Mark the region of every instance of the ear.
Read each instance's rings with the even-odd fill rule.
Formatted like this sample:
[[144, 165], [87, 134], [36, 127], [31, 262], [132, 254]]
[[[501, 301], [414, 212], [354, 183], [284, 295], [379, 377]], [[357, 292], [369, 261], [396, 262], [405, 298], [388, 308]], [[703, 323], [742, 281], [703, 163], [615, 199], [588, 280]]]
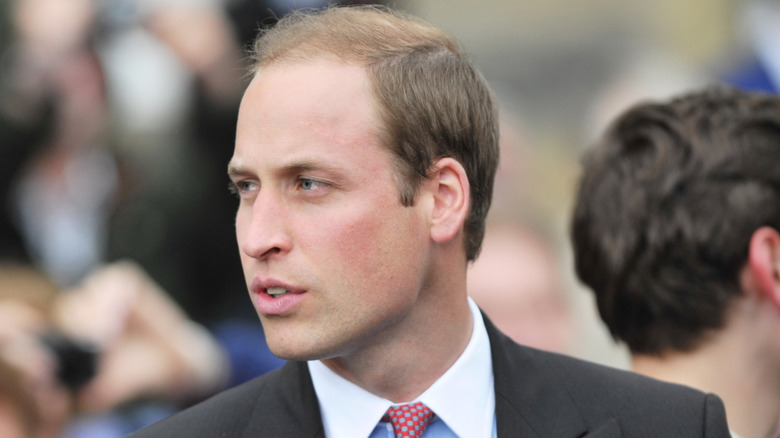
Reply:
[[757, 291], [773, 302], [778, 309], [780, 309], [780, 233], [772, 227], [765, 226], [760, 228], [753, 233], [749, 245], [748, 261], [745, 272], [750, 277], [750, 282]]
[[454, 239], [463, 227], [469, 209], [470, 189], [469, 182], [464, 167], [456, 160], [446, 156], [434, 163], [429, 179], [433, 196], [433, 207], [431, 211], [431, 238], [438, 243], [444, 243]]

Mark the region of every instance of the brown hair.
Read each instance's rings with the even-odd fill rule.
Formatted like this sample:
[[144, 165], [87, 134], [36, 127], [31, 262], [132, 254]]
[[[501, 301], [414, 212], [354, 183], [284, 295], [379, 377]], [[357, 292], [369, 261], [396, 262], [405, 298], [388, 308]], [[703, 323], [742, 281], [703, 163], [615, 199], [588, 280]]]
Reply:
[[572, 223], [572, 236], [577, 274], [595, 293], [600, 314], [615, 338], [626, 342], [633, 353], [660, 354], [670, 350], [686, 351], [697, 347], [710, 332], [723, 327], [727, 306], [740, 294], [739, 273], [746, 263], [751, 235], [761, 226], [770, 226], [780, 230], [780, 96], [744, 92], [726, 87], [711, 87], [667, 102], [640, 104], [617, 118], [597, 147], [586, 155]]
[[498, 134], [497, 111], [490, 91], [485, 80], [452, 37], [425, 22], [397, 11], [375, 6], [331, 7], [319, 11], [294, 12], [284, 17], [278, 24], [261, 34], [254, 46], [254, 74], [268, 65], [330, 57], [341, 61], [366, 66], [384, 125], [383, 140], [396, 159], [396, 169], [401, 202], [408, 206], [413, 205], [417, 188], [437, 159], [445, 157], [455, 158], [465, 167], [471, 189], [470, 209], [465, 226], [466, 259], [473, 260], [478, 255], [484, 233], [485, 221], [491, 201], [494, 177], [498, 162]]

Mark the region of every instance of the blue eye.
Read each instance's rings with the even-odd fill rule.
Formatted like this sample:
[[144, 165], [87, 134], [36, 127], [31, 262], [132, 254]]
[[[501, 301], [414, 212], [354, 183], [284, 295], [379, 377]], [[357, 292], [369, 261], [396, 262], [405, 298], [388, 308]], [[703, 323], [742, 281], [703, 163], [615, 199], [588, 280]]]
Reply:
[[313, 190], [323, 185], [322, 183], [316, 180], [311, 179], [307, 178], [300, 178], [299, 180], [300, 188], [305, 191]]
[[240, 181], [236, 182], [230, 182], [228, 188], [230, 192], [234, 194], [239, 195], [248, 191], [254, 190], [256, 188], [256, 184], [252, 182], [248, 181]]

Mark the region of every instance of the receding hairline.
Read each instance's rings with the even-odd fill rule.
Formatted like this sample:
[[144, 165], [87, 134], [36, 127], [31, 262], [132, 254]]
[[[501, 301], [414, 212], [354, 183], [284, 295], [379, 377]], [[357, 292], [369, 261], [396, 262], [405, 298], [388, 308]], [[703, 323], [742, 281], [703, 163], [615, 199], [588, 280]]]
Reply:
[[263, 66], [316, 59], [329, 58], [368, 67], [384, 61], [405, 56], [416, 52], [423, 53], [448, 52], [461, 55], [462, 51], [459, 42], [446, 32], [411, 14], [379, 5], [361, 5], [357, 6], [332, 6], [317, 10], [296, 10], [285, 16], [276, 25], [261, 32], [252, 48], [250, 74], [256, 74]]

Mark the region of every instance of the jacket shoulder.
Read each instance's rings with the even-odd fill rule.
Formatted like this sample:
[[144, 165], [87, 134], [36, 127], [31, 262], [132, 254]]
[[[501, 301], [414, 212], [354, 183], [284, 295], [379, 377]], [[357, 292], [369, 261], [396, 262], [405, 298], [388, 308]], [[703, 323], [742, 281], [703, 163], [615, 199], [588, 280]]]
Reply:
[[130, 438], [225, 437], [258, 436], [291, 437], [318, 437], [322, 428], [318, 405], [306, 364], [292, 361], [279, 368], [238, 386], [224, 391], [202, 402], [184, 410], [131, 435]]
[[572, 358], [549, 356], [546, 360], [550, 366], [557, 368], [565, 380], [571, 383], [567, 386], [570, 395], [578, 404], [583, 417], [599, 419], [609, 417], [617, 419], [626, 436], [707, 437], [730, 437], [723, 403], [715, 394], [707, 394], [686, 386], [664, 382], [628, 371], [591, 363]]
[[270, 373], [217, 394], [199, 403], [145, 428], [131, 435], [132, 438], [161, 437], [196, 437], [201, 436], [226, 437], [231, 436], [240, 429], [242, 424], [246, 424], [257, 402], [273, 377]]
[[727, 425], [724, 405], [718, 397], [684, 386], [660, 381], [628, 371], [594, 363], [568, 356], [539, 350], [519, 345], [492, 327], [488, 331], [490, 336], [496, 388], [497, 415], [512, 417], [536, 431], [547, 431], [539, 436], [547, 436], [560, 429], [562, 417], [567, 419], [566, 431], [583, 434], [611, 422], [615, 424], [624, 437], [697, 437], [728, 438], [730, 434]]

